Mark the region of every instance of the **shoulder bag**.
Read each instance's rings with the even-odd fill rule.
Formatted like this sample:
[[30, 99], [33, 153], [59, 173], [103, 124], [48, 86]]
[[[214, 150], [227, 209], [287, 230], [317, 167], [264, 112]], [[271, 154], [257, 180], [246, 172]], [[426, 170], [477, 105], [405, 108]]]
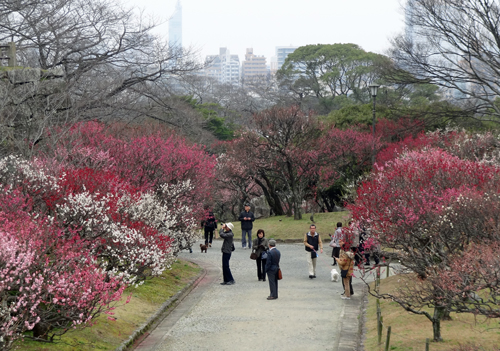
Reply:
[[341, 269], [341, 277], [343, 278], [347, 278], [347, 273], [348, 275], [350, 265], [352, 260], [349, 260], [349, 264], [348, 269], [345, 270]]
[[277, 279], [280, 280], [282, 279], [282, 272], [280, 268], [278, 268]]

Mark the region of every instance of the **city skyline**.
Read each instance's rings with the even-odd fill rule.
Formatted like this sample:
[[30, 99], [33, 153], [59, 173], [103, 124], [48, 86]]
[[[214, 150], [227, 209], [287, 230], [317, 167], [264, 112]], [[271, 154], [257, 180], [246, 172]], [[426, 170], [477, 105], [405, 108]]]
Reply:
[[[393, 36], [404, 32], [404, 15], [400, 4], [406, 0], [359, 0], [355, 2], [311, 0], [304, 6], [304, 2], [295, 0], [276, 0], [272, 2], [261, 0], [248, 1], [238, 0], [219, 0], [215, 1], [199, 0], [181, 0], [182, 10], [182, 41], [184, 46], [198, 51], [200, 62], [208, 55], [218, 54], [220, 47], [225, 47], [233, 53], [243, 59], [247, 48], [252, 48], [255, 55], [265, 56], [269, 66], [277, 46], [300, 46], [315, 44], [353, 43], [361, 46], [364, 50], [383, 54], [390, 46], [389, 39]], [[177, 0], [128, 0], [125, 4], [143, 9], [145, 14], [165, 21], [173, 16]], [[156, 28], [156, 33], [168, 39], [168, 21]]]

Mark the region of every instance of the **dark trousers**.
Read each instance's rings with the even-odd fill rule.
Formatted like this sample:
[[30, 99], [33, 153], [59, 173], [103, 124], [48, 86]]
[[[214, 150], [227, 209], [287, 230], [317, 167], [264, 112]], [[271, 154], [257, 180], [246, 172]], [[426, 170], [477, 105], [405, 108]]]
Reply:
[[[354, 294], [352, 284], [352, 275], [349, 280], [350, 290], [350, 295], [353, 295]], [[344, 279], [342, 279], [342, 283], [344, 291], [345, 291]]]
[[226, 283], [230, 281], [234, 280], [229, 266], [229, 262], [231, 257], [231, 253], [224, 253], [223, 252], [222, 259], [223, 279]]
[[256, 258], [257, 270], [258, 279], [263, 279], [265, 282], [266, 276], [265, 271], [265, 267], [267, 259], [261, 259], [261, 257]]
[[268, 271], [267, 273], [270, 290], [270, 296], [276, 298], [278, 298], [278, 287], [277, 270], [275, 271]]
[[355, 257], [355, 265], [358, 266], [361, 260], [361, 257], [359, 252], [359, 248], [357, 247], [351, 247], [351, 251], [354, 253]]
[[[370, 264], [370, 253], [368, 252], [364, 252], [363, 254], [365, 258], [365, 264]], [[376, 265], [378, 265], [380, 261], [378, 253], [373, 253], [373, 258], [375, 262]]]
[[214, 230], [213, 229], [209, 229], [205, 228], [204, 232], [205, 236], [205, 244], [206, 246], [209, 242], [210, 244], [212, 243]]
[[[340, 247], [334, 247], [332, 251], [332, 257], [340, 258], [339, 257], [340, 251]], [[337, 263], [335, 259], [334, 260], [333, 265], [336, 265]]]

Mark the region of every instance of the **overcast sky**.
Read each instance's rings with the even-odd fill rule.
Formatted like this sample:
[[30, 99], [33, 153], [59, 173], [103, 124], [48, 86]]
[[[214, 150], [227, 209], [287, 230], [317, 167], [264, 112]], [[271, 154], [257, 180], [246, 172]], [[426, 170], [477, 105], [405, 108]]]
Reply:
[[[239, 55], [240, 61], [243, 61], [246, 48], [254, 48], [254, 54], [266, 56], [268, 66], [271, 58], [275, 53], [275, 46], [300, 46], [311, 44], [356, 43], [365, 50], [383, 54], [389, 46], [389, 38], [403, 31], [404, 27], [404, 18], [401, 5], [405, 0], [181, 0], [183, 20], [183, 46], [190, 46], [198, 50], [202, 58], [209, 54], [218, 54], [220, 47], [227, 47], [231, 53]], [[141, 7], [145, 12], [159, 19], [166, 20], [173, 14], [177, 0], [124, 0], [127, 5]], [[168, 39], [168, 23], [157, 29]]]

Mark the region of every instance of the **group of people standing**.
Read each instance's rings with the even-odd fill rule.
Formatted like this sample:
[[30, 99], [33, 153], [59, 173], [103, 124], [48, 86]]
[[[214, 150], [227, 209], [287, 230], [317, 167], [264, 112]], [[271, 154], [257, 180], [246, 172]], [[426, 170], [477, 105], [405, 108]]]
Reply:
[[[252, 230], [255, 217], [248, 202], [238, 218], [241, 223], [242, 237], [241, 244], [243, 249], [251, 249], [257, 265], [257, 277], [259, 281], [266, 281], [266, 275], [269, 283], [270, 293], [268, 300], [278, 299], [278, 273], [281, 254], [276, 247], [276, 241], [272, 239], [266, 239], [264, 229], [257, 230], [257, 237], [252, 240]], [[365, 264], [369, 264], [370, 253], [364, 251], [364, 242], [366, 238], [366, 231], [362, 228], [351, 228], [354, 235], [347, 239], [342, 230], [342, 223], [338, 222], [335, 234], [331, 235], [330, 245], [332, 249], [333, 265], [339, 265], [342, 273], [342, 281], [344, 289], [342, 299], [349, 299], [354, 293], [352, 286], [352, 280], [354, 265], [359, 265], [364, 257]], [[230, 268], [229, 263], [232, 253], [235, 249], [234, 242], [234, 224], [226, 223], [221, 226], [219, 234], [224, 241], [221, 248], [222, 254], [223, 281], [220, 285], [231, 285], [235, 284]], [[316, 225], [311, 224], [308, 231], [304, 237], [304, 242], [310, 280], [316, 278], [316, 263], [319, 253], [323, 253], [323, 244], [320, 236], [316, 231]], [[213, 232], [218, 227], [212, 212], [208, 213], [207, 219], [203, 222], [205, 230], [205, 244], [211, 246], [213, 238]], [[374, 256], [375, 261], [378, 265], [378, 257]], [[352, 222], [348, 225], [352, 227]]]
[[[266, 298], [269, 300], [274, 300], [278, 298], [278, 277], [279, 265], [281, 254], [276, 247], [276, 241], [273, 239], [268, 240], [265, 236], [264, 230], [260, 229], [257, 232], [257, 237], [251, 243], [251, 231], [252, 227], [250, 227], [249, 246], [251, 248], [253, 243], [252, 253], [256, 253], [257, 273], [259, 281], [266, 281], [266, 273], [269, 281], [270, 295]], [[222, 259], [223, 277], [223, 282], [219, 283], [222, 285], [233, 285], [235, 282], [230, 269], [229, 262], [231, 255], [234, 250], [234, 235], [233, 230], [235, 226], [231, 223], [225, 223], [220, 230], [219, 234], [223, 241], [221, 250], [223, 255]]]

